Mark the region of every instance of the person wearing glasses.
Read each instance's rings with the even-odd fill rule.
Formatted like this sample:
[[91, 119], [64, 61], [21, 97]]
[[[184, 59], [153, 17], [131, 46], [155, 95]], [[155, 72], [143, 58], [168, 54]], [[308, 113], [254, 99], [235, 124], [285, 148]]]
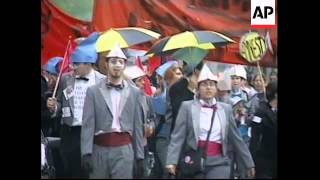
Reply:
[[111, 178], [132, 179], [134, 172], [137, 177], [141, 177], [143, 172], [144, 148], [144, 126], [143, 122], [146, 122], [144, 115], [143, 103], [144, 95], [142, 91], [136, 87], [132, 86], [129, 81], [124, 78], [124, 71], [127, 65], [127, 58], [118, 45], [116, 45], [105, 58], [104, 64], [108, 72], [107, 77], [103, 79], [100, 83], [88, 88], [84, 105], [83, 124], [81, 135], [81, 152], [84, 167], [90, 172], [90, 178], [97, 179], [107, 179]]

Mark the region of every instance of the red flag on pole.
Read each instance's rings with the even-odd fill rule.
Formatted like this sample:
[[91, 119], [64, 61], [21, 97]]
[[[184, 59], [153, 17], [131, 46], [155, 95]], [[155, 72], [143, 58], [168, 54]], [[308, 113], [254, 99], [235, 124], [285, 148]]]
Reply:
[[149, 59], [149, 68], [150, 66], [149, 70], [152, 75], [153, 73], [161, 64], [161, 57], [159, 56], [155, 56], [150, 58]]
[[70, 67], [68, 66], [70, 65], [72, 61], [71, 60], [71, 56], [75, 49], [77, 45], [77, 43], [73, 41], [70, 40], [69, 45], [66, 51], [66, 56], [65, 54], [64, 60], [65, 62], [63, 64], [63, 68], [61, 63], [61, 68], [60, 68], [62, 71], [62, 73], [66, 73], [71, 71]]
[[[144, 86], [144, 90], [147, 95], [152, 96], [153, 92], [152, 94], [151, 83], [148, 77], [146, 75], [144, 78], [145, 85]], [[136, 65], [145, 72], [144, 67], [143, 69], [143, 65], [139, 56], [138, 56], [136, 60]]]
[[60, 79], [63, 72], [67, 72], [70, 71], [69, 65], [71, 62], [71, 55], [73, 51], [75, 48], [75, 44], [71, 44], [74, 43], [71, 41], [71, 37], [69, 37], [69, 38], [65, 52], [62, 63], [61, 62], [60, 70], [55, 86], [52, 97], [55, 98], [55, 97], [57, 90]]
[[144, 71], [143, 65], [139, 56], [137, 56], [136, 61], [136, 65]]

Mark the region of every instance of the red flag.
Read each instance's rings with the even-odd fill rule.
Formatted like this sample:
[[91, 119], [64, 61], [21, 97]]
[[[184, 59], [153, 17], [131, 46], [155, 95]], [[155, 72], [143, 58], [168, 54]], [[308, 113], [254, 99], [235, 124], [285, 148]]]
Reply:
[[143, 65], [139, 56], [137, 56], [136, 61], [136, 65], [144, 71]]
[[157, 56], [149, 58], [149, 70], [150, 74], [154, 74], [153, 73], [161, 64], [161, 58], [160, 56]]
[[71, 42], [71, 38], [69, 38], [65, 52], [62, 63], [61, 62], [59, 74], [56, 82], [52, 97], [55, 97], [57, 90], [58, 85], [61, 77], [62, 73], [67, 72], [69, 72], [71, 70], [69, 66], [69, 65], [71, 62], [71, 55], [74, 50], [76, 46], [76, 45], [72, 40]]
[[[148, 77], [146, 75], [144, 78], [145, 85], [144, 83], [144, 90], [147, 95], [152, 96], [153, 92], [152, 94], [151, 83]], [[143, 69], [143, 65], [139, 56], [138, 56], [136, 60], [136, 65], [145, 72], [144, 67]]]
[[151, 83], [148, 77], [146, 75], [144, 78], [145, 84], [145, 88], [144, 89], [146, 94], [150, 96], [152, 96], [153, 95], [151, 85]]
[[62, 69], [62, 73], [66, 73], [71, 71], [70, 67], [68, 66], [70, 65], [72, 61], [71, 60], [71, 56], [75, 49], [77, 45], [77, 43], [73, 41], [70, 40], [69, 43], [69, 45], [66, 50], [66, 55], [64, 61], [66, 62], [62, 63], [61, 62], [61, 67], [62, 65], [64, 66], [60, 68]]

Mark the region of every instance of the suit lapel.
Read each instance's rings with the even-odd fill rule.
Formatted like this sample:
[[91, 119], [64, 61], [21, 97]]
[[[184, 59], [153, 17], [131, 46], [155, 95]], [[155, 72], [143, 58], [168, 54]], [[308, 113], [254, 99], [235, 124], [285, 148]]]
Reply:
[[105, 83], [101, 82], [100, 85], [99, 89], [102, 95], [103, 96], [106, 103], [108, 107], [110, 112], [112, 115], [113, 117], [112, 110], [112, 104], [111, 100], [110, 91], [106, 86]]
[[199, 102], [196, 100], [194, 100], [191, 106], [193, 107], [191, 108], [192, 114], [192, 120], [194, 132], [195, 137], [196, 141], [197, 143], [199, 139], [198, 139], [200, 131], [200, 123], [199, 125], [200, 115], [201, 107]]
[[222, 142], [225, 138], [226, 136], [227, 131], [226, 133], [227, 122], [228, 124], [226, 114], [224, 110], [223, 106], [219, 105], [221, 104], [217, 102], [217, 107], [216, 116], [217, 116], [219, 121], [220, 121], [221, 126], [222, 140]]
[[120, 98], [121, 96], [120, 105], [120, 116], [123, 110], [123, 108], [127, 101], [130, 93], [129, 88], [129, 87], [126, 81], [124, 79], [124, 87], [122, 91], [121, 92]]

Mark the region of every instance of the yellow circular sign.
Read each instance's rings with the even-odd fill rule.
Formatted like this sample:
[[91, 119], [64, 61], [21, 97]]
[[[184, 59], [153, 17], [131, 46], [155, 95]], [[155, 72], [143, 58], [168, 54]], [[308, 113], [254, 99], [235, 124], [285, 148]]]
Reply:
[[256, 32], [251, 32], [246, 34], [241, 38], [240, 45], [240, 52], [241, 56], [247, 60], [248, 62], [253, 63], [258, 61], [262, 59], [262, 58], [265, 54], [267, 50], [267, 45], [265, 39]]

